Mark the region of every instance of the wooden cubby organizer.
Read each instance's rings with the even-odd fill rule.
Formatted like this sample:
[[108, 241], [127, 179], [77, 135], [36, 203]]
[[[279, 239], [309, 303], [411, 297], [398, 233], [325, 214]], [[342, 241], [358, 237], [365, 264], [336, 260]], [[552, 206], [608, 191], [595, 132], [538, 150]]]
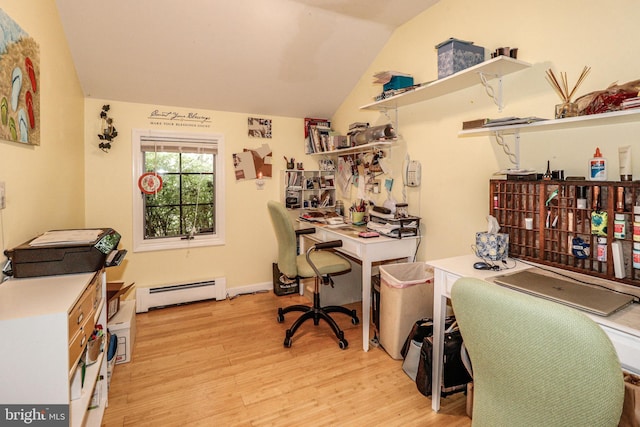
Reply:
[[327, 208], [334, 208], [336, 200], [335, 189], [335, 171], [307, 170], [285, 170], [283, 173], [283, 200], [287, 209], [304, 209]]
[[[500, 232], [509, 233], [509, 256], [607, 279], [640, 287], [640, 269], [633, 268], [633, 237], [634, 207], [640, 201], [640, 181], [537, 181], [492, 179], [490, 183], [490, 212], [497, 220], [501, 227]], [[606, 260], [598, 260], [598, 236], [591, 232], [591, 213], [597, 209], [597, 201], [594, 197], [594, 190], [599, 193], [599, 211], [607, 212]], [[614, 241], [622, 242], [625, 278], [615, 278], [612, 245]], [[577, 258], [572, 252], [572, 239], [577, 236], [590, 245], [590, 255], [585, 258]], [[616, 239], [614, 235], [615, 214], [623, 214], [625, 221], [625, 236]], [[578, 207], [578, 187], [586, 187], [586, 208]], [[533, 229], [525, 228], [525, 218], [533, 218]], [[557, 189], [558, 194], [549, 201], [550, 197]], [[618, 197], [622, 191], [623, 197]]]

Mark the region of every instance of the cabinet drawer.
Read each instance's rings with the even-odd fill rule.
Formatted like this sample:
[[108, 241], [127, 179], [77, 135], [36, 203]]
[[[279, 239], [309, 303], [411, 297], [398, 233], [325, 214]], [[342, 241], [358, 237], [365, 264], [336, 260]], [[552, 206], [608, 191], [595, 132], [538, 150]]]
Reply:
[[86, 315], [84, 320], [78, 328], [75, 334], [71, 339], [69, 345], [69, 371], [76, 364], [92, 333], [95, 325], [93, 321], [93, 313], [91, 312]]
[[92, 316], [94, 312], [96, 293], [96, 280], [94, 279], [85, 289], [82, 295], [71, 311], [69, 315], [68, 330], [69, 328], [69, 337], [73, 337], [82, 324], [84, 323], [87, 317]]

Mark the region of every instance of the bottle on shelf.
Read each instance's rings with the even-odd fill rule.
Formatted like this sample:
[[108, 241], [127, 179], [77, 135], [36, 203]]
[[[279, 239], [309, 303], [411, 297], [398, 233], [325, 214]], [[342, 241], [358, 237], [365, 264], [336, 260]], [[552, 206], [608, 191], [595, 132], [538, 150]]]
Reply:
[[547, 167], [546, 171], [543, 176], [543, 180], [551, 180], [552, 178], [552, 173], [550, 169], [550, 162], [548, 159], [547, 163]]
[[593, 181], [607, 181], [607, 160], [602, 155], [598, 146], [595, 152], [593, 158], [589, 160], [589, 179]]

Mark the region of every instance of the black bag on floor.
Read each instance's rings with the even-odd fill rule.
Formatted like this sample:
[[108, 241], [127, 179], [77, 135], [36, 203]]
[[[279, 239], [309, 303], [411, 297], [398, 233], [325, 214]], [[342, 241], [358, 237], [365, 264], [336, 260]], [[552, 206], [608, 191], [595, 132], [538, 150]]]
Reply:
[[427, 336], [432, 335], [433, 323], [431, 318], [424, 318], [415, 322], [404, 343], [403, 347], [400, 352], [404, 360], [402, 366], [403, 371], [407, 374], [412, 381], [416, 380], [417, 373], [420, 357], [420, 351], [423, 339]]
[[[444, 368], [443, 379], [441, 387], [441, 393], [442, 397], [466, 390], [467, 383], [471, 382], [472, 379], [463, 362], [461, 354], [462, 344], [462, 337], [453, 317], [446, 319], [452, 321], [448, 325], [445, 321], [444, 348]], [[432, 357], [433, 351], [433, 333], [423, 339], [416, 378], [416, 385], [421, 394], [425, 396], [431, 396], [432, 388], [432, 377], [431, 379], [433, 359]]]

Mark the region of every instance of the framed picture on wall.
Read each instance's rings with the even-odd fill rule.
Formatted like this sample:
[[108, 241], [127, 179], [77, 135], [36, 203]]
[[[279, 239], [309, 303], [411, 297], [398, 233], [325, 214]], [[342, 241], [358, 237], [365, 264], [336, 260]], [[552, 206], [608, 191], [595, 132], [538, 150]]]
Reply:
[[32, 145], [40, 145], [40, 108], [39, 51], [39, 47], [35, 40], [31, 37], [0, 8], [0, 30], [3, 36], [0, 40], [0, 139]]

